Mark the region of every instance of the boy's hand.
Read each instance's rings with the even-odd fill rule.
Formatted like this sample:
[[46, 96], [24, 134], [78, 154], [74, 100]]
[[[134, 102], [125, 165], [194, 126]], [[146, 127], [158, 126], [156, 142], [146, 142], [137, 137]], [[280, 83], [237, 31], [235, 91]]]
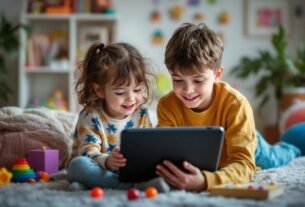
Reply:
[[156, 173], [160, 176], [161, 176], [171, 185], [179, 189], [183, 189], [187, 190], [201, 192], [199, 191], [204, 191], [206, 188], [206, 181], [204, 176], [198, 168], [185, 161], [183, 163], [183, 167], [190, 173], [186, 173], [180, 170], [179, 168], [169, 161], [165, 160], [162, 165], [157, 165], [157, 171]]
[[118, 169], [125, 166], [126, 164], [126, 160], [120, 152], [120, 148], [117, 146], [116, 146], [111, 153], [107, 158], [105, 162], [107, 169], [115, 170], [119, 170]]

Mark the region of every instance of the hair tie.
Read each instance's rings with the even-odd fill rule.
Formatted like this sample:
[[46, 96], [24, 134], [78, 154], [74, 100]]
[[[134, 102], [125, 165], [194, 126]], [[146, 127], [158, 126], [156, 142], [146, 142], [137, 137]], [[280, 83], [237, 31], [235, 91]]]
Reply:
[[96, 53], [98, 54], [100, 52], [106, 47], [104, 43], [100, 43], [96, 48]]

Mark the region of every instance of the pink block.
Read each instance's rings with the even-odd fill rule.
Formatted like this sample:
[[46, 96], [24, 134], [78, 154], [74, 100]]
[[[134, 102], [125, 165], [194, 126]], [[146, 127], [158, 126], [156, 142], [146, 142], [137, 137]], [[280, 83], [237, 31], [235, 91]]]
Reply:
[[59, 166], [59, 151], [55, 149], [38, 149], [34, 150], [29, 150], [28, 153], [28, 161], [30, 165], [30, 167], [34, 169], [36, 171], [44, 171], [50, 173], [48, 174], [52, 174], [58, 172]]

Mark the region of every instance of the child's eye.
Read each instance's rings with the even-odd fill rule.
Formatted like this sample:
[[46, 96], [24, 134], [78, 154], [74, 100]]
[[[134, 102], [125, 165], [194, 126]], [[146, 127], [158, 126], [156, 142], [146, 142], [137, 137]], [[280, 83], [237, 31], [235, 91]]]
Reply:
[[124, 94], [124, 92], [116, 92], [115, 94], [120, 96]]
[[137, 93], [141, 92], [142, 90], [142, 88], [138, 88], [140, 89], [134, 89], [134, 92]]
[[174, 79], [173, 81], [177, 83], [182, 83], [184, 81], [180, 79]]
[[203, 83], [205, 81], [203, 80], [194, 80], [194, 83], [199, 84]]

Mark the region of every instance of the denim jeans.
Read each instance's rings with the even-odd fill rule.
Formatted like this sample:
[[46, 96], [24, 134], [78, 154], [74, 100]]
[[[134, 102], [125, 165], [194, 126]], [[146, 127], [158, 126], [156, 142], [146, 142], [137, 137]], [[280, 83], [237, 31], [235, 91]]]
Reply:
[[75, 157], [70, 163], [68, 166], [67, 171], [67, 176], [69, 181], [72, 182], [78, 182], [84, 184], [87, 188], [92, 188], [97, 186], [105, 188], [119, 189], [124, 190], [131, 188], [135, 184], [127, 183], [123, 183], [119, 181], [117, 173], [107, 170], [103, 169], [99, 164], [90, 158], [83, 156], [78, 156], [80, 157]]

